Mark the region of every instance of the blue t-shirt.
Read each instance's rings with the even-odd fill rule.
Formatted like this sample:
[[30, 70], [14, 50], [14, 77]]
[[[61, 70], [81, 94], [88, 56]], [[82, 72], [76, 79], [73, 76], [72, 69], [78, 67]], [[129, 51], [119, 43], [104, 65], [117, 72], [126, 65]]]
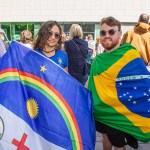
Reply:
[[36, 51], [43, 55], [52, 60], [61, 67], [64, 68], [68, 67], [68, 57], [66, 52], [62, 50], [57, 50], [54, 56], [50, 57], [48, 57], [44, 54], [42, 50], [38, 50]]

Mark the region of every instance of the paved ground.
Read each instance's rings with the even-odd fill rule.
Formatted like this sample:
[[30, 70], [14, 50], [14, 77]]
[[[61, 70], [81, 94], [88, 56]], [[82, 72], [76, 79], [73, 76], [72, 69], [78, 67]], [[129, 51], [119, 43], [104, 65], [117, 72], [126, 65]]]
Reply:
[[[96, 146], [95, 150], [103, 150], [102, 147], [102, 142], [101, 144], [102, 139], [101, 134], [97, 132], [96, 145]], [[139, 142], [139, 146], [138, 150], [150, 150], [150, 142], [145, 144], [146, 143], [143, 143]], [[126, 150], [136, 150], [132, 148], [128, 146], [127, 145]]]

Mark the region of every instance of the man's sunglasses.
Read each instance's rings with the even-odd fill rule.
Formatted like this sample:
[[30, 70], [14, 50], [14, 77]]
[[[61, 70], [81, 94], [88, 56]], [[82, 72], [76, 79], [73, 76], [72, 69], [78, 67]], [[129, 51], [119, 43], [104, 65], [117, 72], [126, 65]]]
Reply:
[[54, 34], [55, 38], [55, 39], [59, 40], [61, 37], [61, 35], [57, 33], [54, 33], [50, 31], [47, 33], [49, 33], [49, 37], [52, 37]]
[[107, 31], [103, 30], [100, 31], [100, 36], [106, 36], [107, 33], [112, 36], [113, 35], [117, 32], [119, 31], [117, 30], [111, 29]]

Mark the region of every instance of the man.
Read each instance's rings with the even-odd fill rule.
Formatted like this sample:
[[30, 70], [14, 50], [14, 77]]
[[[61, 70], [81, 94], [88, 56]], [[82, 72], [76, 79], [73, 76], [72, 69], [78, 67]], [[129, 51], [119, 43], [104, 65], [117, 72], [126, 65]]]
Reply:
[[123, 37], [121, 42], [122, 44], [125, 43], [131, 43], [139, 52], [141, 57], [144, 61], [146, 65], [146, 66], [150, 65], [150, 31], [149, 33], [150, 29], [150, 25], [148, 24], [149, 22], [149, 15], [145, 14], [141, 14], [139, 18], [139, 20], [137, 24], [135, 25], [134, 29], [131, 30], [126, 32]]
[[[123, 121], [118, 119], [119, 117], [114, 113], [116, 112], [109, 112], [113, 109], [111, 108], [107, 108], [111, 105], [117, 105], [114, 100], [115, 100], [113, 95], [116, 91], [114, 89], [115, 85], [114, 84], [116, 79], [113, 80], [116, 68], [112, 69], [110, 75], [109, 72], [109, 68], [108, 71], [104, 65], [106, 64], [106, 67], [109, 63], [110, 64], [110, 68], [112, 66], [110, 63], [112, 61], [117, 64], [118, 60], [117, 56], [118, 56], [120, 52], [125, 51], [127, 46], [123, 46], [125, 47], [119, 49], [120, 45], [120, 39], [122, 34], [121, 29], [121, 25], [119, 21], [112, 17], [102, 18], [100, 25], [100, 37], [101, 43], [105, 50], [105, 52], [97, 56], [92, 65], [89, 82], [88, 89], [92, 92], [94, 108], [94, 114], [96, 122], [96, 130], [102, 133], [102, 137], [103, 147], [104, 150], [111, 150], [113, 145], [114, 146], [114, 150], [125, 150], [125, 145], [129, 145], [133, 147], [134, 148], [138, 148], [137, 140], [129, 134], [124, 132], [120, 130], [118, 130], [121, 125]], [[110, 104], [105, 104], [104, 103], [105, 99], [106, 101], [110, 100]], [[119, 105], [114, 109], [118, 110], [121, 106], [119, 101]], [[129, 48], [133, 48], [132, 46], [128, 45]], [[128, 125], [125, 125], [125, 129], [126, 127]], [[117, 118], [118, 122], [116, 123]], [[119, 63], [120, 67], [121, 63]]]

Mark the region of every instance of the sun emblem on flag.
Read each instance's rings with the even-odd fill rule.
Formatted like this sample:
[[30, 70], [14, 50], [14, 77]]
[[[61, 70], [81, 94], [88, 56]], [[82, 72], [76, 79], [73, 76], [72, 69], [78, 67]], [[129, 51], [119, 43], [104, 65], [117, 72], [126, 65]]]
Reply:
[[37, 117], [39, 109], [38, 107], [38, 103], [32, 98], [31, 98], [27, 101], [26, 105], [29, 116], [33, 119]]

